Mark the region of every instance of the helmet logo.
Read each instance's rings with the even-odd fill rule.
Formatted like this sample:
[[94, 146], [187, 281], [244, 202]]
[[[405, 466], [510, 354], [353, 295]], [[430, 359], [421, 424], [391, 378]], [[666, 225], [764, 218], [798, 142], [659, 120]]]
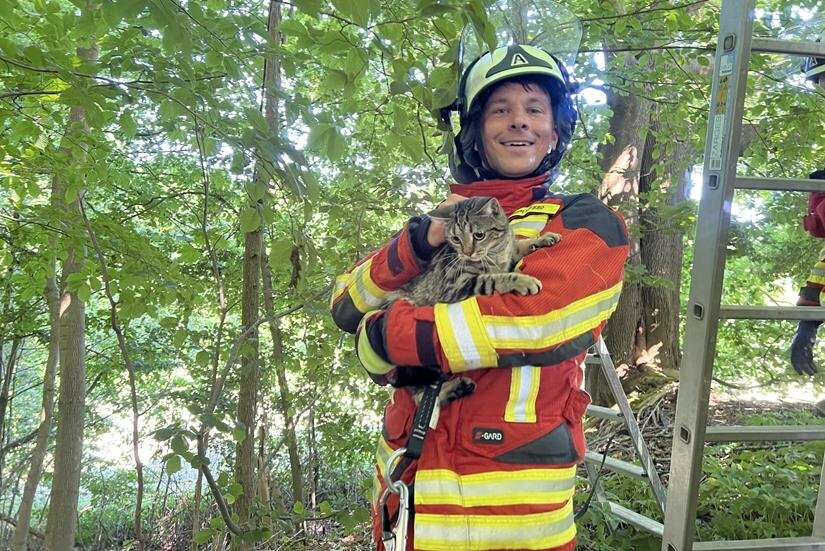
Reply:
[[559, 70], [546, 60], [530, 54], [518, 45], [512, 45], [507, 48], [507, 52], [502, 60], [497, 64], [489, 69], [484, 77], [488, 78], [516, 66], [524, 65], [537, 68], [542, 67], [547, 68], [554, 72]]
[[523, 65], [528, 64], [528, 62], [524, 57], [524, 56], [519, 53], [517, 53], [512, 56], [512, 60], [511, 61], [510, 66]]

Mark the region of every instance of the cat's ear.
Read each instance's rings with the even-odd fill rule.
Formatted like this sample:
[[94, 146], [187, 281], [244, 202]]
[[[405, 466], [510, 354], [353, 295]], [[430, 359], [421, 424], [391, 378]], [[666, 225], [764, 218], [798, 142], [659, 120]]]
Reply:
[[502, 211], [500, 204], [496, 198], [485, 198], [484, 202], [480, 205], [477, 211], [481, 214], [486, 215], [499, 215]]
[[443, 206], [439, 207], [432, 211], [426, 214], [431, 218], [445, 221], [445, 222], [451, 219], [454, 211], [456, 203], [451, 205]]

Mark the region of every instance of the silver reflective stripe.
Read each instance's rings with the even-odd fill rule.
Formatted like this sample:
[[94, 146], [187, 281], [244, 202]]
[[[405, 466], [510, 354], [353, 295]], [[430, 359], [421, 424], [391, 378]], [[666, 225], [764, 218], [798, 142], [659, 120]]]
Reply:
[[370, 277], [369, 272], [372, 261], [370, 260], [355, 270], [353, 274], [355, 281], [355, 286], [358, 297], [353, 297], [357, 307], [363, 306], [367, 307], [363, 311], [371, 310], [379, 308], [384, 303], [384, 296], [377, 296], [368, 289], [365, 279]]
[[496, 323], [485, 323], [486, 329], [497, 347], [503, 347], [501, 342], [513, 339], [520, 341], [535, 341], [535, 347], [542, 347], [544, 338], [561, 333], [568, 328], [578, 324], [593, 320], [595, 325], [600, 321], [599, 314], [610, 310], [617, 304], [620, 294], [617, 290], [615, 294], [611, 295], [591, 306], [572, 312], [564, 317], [537, 325], [500, 325]]
[[546, 513], [519, 515], [453, 515], [417, 514], [415, 518], [415, 537], [416, 549], [424, 551], [441, 551], [509, 549], [547, 549], [561, 546], [572, 541], [576, 534], [572, 511], [572, 502], [568, 501], [566, 505], [559, 510]]
[[570, 472], [567, 478], [551, 478], [546, 475], [556, 474], [549, 469], [530, 471], [531, 476], [526, 477], [518, 473], [488, 473], [460, 476], [453, 472], [444, 470], [423, 471], [417, 474], [415, 484], [415, 500], [417, 505], [455, 505], [465, 507], [563, 503], [572, 497], [575, 484], [574, 472]]
[[446, 305], [446, 310], [455, 341], [459, 348], [464, 364], [462, 371], [484, 367], [481, 356], [474, 339], [470, 331], [461, 302]]
[[[535, 414], [528, 418], [527, 406], [531, 396], [531, 392], [533, 385], [533, 370], [539, 369], [530, 365], [517, 368], [513, 368], [519, 370], [519, 383], [518, 396], [513, 408], [513, 422], [526, 422], [530, 421], [535, 422]], [[533, 410], [535, 406], [534, 404], [535, 396], [533, 398]]]

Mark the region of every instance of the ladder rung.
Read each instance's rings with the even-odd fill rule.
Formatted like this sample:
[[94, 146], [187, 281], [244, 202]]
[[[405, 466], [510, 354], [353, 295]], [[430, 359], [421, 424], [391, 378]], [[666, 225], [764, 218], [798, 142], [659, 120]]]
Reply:
[[[617, 459], [608, 456], [604, 463], [605, 467], [615, 472], [624, 474], [641, 479], [647, 479], [647, 472], [641, 467], [632, 463]], [[590, 451], [585, 452], [585, 461], [595, 465], [601, 465], [604, 456], [601, 453]]]
[[825, 440], [825, 425], [749, 426], [732, 426], [707, 426], [705, 440], [716, 442], [773, 441], [800, 441]]
[[749, 540], [739, 540], [704, 542], [697, 542], [693, 543], [693, 550], [697, 551], [701, 550], [710, 551], [716, 550], [735, 551], [776, 551], [780, 550], [805, 551], [818, 551], [825, 550], [825, 538], [811, 537], [796, 537], [792, 538], [784, 538]]
[[718, 316], [722, 319], [743, 319], [766, 320], [825, 320], [825, 308], [821, 307], [795, 306], [777, 306], [773, 307], [767, 306], [733, 305], [721, 305]]
[[825, 191], [825, 181], [821, 180], [803, 179], [758, 178], [748, 177], [736, 177], [734, 187], [738, 189], [790, 191], [810, 192], [813, 191]]
[[662, 537], [664, 528], [662, 523], [661, 523], [625, 507], [613, 502], [608, 501], [605, 503], [609, 506], [612, 513], [624, 521], [636, 527], [656, 535]]
[[796, 55], [808, 57], [825, 57], [825, 43], [816, 42], [798, 41], [783, 40], [768, 38], [762, 38], [752, 37], [751, 51], [766, 53], [774, 53]]
[[620, 411], [601, 406], [593, 405], [589, 405], [586, 411], [587, 415], [615, 421], [619, 421], [623, 419], [623, 415]]

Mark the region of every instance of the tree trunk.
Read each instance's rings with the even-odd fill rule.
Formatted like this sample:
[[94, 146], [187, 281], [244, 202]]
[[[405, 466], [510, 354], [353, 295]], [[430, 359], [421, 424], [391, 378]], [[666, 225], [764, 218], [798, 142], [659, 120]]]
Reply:
[[[634, 359], [637, 364], [650, 364], [667, 371], [678, 369], [681, 356], [679, 343], [680, 283], [684, 249], [682, 231], [670, 216], [662, 216], [658, 208], [651, 206], [642, 210], [640, 220], [642, 232], [641, 249], [641, 259], [649, 275], [664, 281], [672, 282], [672, 287], [645, 284], [642, 289], [643, 307], [643, 331], [638, 342], [638, 357]], [[655, 160], [651, 157], [656, 145], [656, 139], [652, 131], [648, 137], [642, 164], [642, 176], [640, 182], [640, 192], [665, 193], [664, 206], [672, 206], [684, 201], [686, 188], [689, 181], [689, 165], [696, 152], [687, 142], [676, 140], [669, 154], [663, 144], [659, 144], [660, 156]], [[659, 131], [658, 118], [653, 117], [652, 129]]]
[[[249, 336], [241, 362], [241, 374], [239, 391], [238, 420], [245, 426], [246, 434], [244, 440], [236, 446], [236, 480], [243, 486], [243, 493], [237, 500], [235, 510], [239, 517], [241, 526], [248, 526], [253, 502], [257, 494], [255, 445], [258, 385], [260, 376], [258, 333], [257, 329]], [[258, 323], [260, 303], [261, 257], [263, 247], [262, 221], [257, 230], [246, 233], [243, 271], [242, 324], [244, 330]], [[268, 57], [264, 60], [263, 83], [263, 110], [270, 128], [277, 129], [275, 79], [279, 69], [275, 59]], [[261, 197], [252, 205], [260, 211], [268, 178], [260, 159], [256, 165], [250, 190], [252, 197]], [[267, 30], [275, 44], [279, 40], [278, 27], [280, 20], [280, 4], [271, 0], [268, 13]], [[232, 549], [250, 549], [249, 545], [236, 540], [232, 542]]]
[[293, 498], [295, 502], [303, 501], [303, 476], [295, 427], [294, 411], [291, 394], [286, 376], [286, 368], [283, 350], [283, 337], [279, 324], [279, 320], [276, 319], [272, 297], [272, 275], [267, 256], [264, 252], [262, 266], [262, 272], [266, 314], [273, 344], [273, 365], [278, 380], [279, 392], [277, 403], [286, 427], [286, 442], [290, 463]]
[[[258, 387], [260, 375], [258, 333], [257, 326], [246, 339], [241, 357], [241, 367], [238, 400], [237, 419], [245, 428], [245, 438], [236, 447], [235, 479], [243, 488], [243, 493], [238, 498], [235, 505], [235, 511], [239, 518], [239, 525], [248, 530], [252, 509], [256, 494], [255, 457], [255, 443]], [[242, 331], [257, 325], [260, 297], [260, 253], [262, 240], [260, 228], [254, 231], [246, 233], [243, 273], [242, 312]], [[252, 548], [247, 544], [235, 538], [232, 543], [232, 548], [237, 550]]]
[[[6, 417], [11, 395], [10, 391], [21, 343], [21, 338], [14, 338], [8, 358], [4, 365], [2, 354], [2, 349], [3, 343], [0, 341], [0, 442], [6, 443]], [[0, 454], [0, 478], [2, 478], [2, 474], [5, 463], [5, 454]]]
[[[44, 548], [49, 551], [61, 551], [73, 548], [76, 526], [83, 441], [86, 386], [85, 359], [85, 306], [75, 292], [68, 292], [65, 287], [68, 276], [82, 271], [84, 263], [84, 249], [73, 244], [67, 250], [67, 257], [63, 264], [61, 284], [62, 289], [59, 355], [59, 372], [60, 376], [56, 443], [54, 454], [54, 472]], [[68, 205], [62, 206], [66, 191], [65, 183], [55, 176], [53, 183], [53, 201], [60, 201], [64, 213], [63, 220], [70, 222], [80, 220], [79, 203], [77, 198]], [[87, 131], [84, 108], [74, 105], [70, 111], [70, 124], [66, 132]], [[97, 45], [87, 48], [77, 48], [78, 56], [87, 61], [95, 61], [98, 55]]]
[[[36, 442], [17, 515], [17, 525], [12, 542], [12, 550], [17, 551], [26, 551], [31, 519], [34, 497], [42, 475], [43, 465], [48, 446], [54, 408], [55, 379], [59, 355], [61, 302], [56, 277], [53, 275], [47, 279], [45, 294], [50, 313], [50, 328], [49, 349], [44, 376], [41, 405], [40, 423], [37, 430]], [[52, 265], [53, 270], [56, 263], [53, 258]]]
[[[638, 197], [640, 169], [646, 131], [650, 116], [650, 102], [640, 97], [610, 93], [607, 100], [613, 111], [609, 129], [614, 141], [601, 147], [601, 165], [605, 175], [598, 193], [600, 198], [621, 212], [630, 230], [639, 223]], [[633, 354], [635, 338], [641, 322], [641, 290], [639, 284], [626, 280], [618, 305], [605, 330], [605, 340], [615, 364], [622, 370], [633, 364]], [[596, 404], [611, 405], [614, 399], [599, 369], [589, 369], [588, 374], [588, 389]], [[632, 267], [637, 267], [641, 264], [639, 239], [631, 231], [628, 264]], [[625, 63], [635, 63], [635, 58], [628, 56]]]

